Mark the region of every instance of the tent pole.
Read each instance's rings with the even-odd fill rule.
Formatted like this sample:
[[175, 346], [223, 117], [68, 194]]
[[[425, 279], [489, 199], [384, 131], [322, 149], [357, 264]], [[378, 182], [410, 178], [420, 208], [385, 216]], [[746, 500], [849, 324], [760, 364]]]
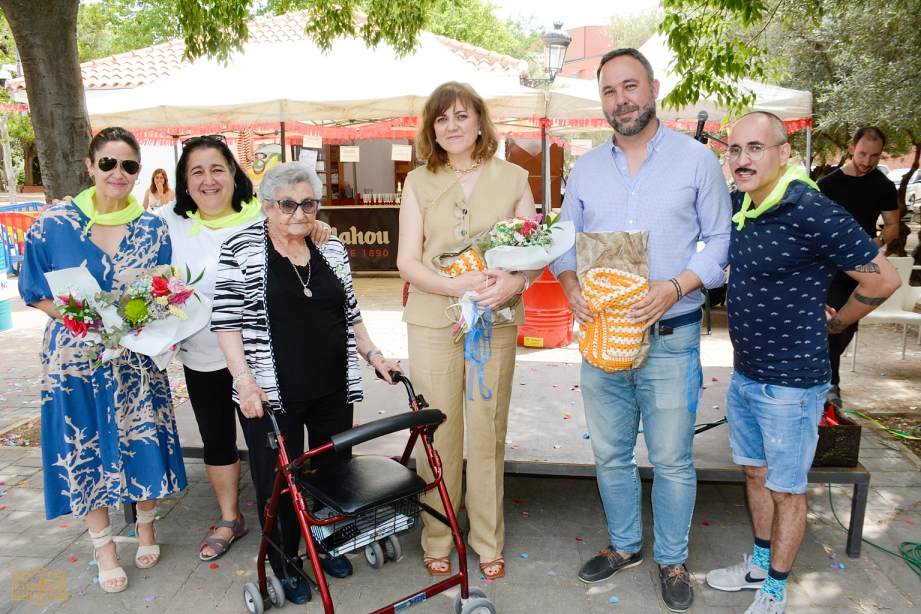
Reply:
[[174, 162], [175, 165], [178, 165], [179, 153], [179, 138], [177, 135], [173, 135]]
[[280, 133], [281, 155], [281, 161], [282, 163], [286, 162], [286, 153], [285, 130], [285, 123], [283, 120], [280, 124]]
[[805, 168], [806, 173], [811, 175], [811, 166], [813, 154], [812, 149], [812, 127], [810, 126], [806, 128], [806, 153], [804, 162]]
[[538, 210], [539, 214], [549, 213], [552, 207], [552, 203], [550, 197], [550, 186], [551, 184], [549, 174], [550, 170], [549, 147], [546, 124], [542, 118], [541, 125], [541, 199], [542, 201]]

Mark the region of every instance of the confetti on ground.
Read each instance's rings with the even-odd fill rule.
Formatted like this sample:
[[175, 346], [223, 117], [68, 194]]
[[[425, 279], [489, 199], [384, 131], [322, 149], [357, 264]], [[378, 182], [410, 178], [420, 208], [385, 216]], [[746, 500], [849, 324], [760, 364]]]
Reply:
[[553, 447], [553, 449], [560, 449], [561, 447], [561, 445], [559, 444], [554, 444]]
[[579, 385], [577, 384], [570, 386], [570, 391], [574, 391], [579, 389]]
[[915, 524], [913, 520], [908, 519], [908, 520], [905, 521], [907, 525], [914, 526]]
[[127, 534], [130, 537], [136, 537], [136, 532], [134, 529], [130, 529]]
[[713, 405], [713, 409], [719, 409], [719, 405]]
[[555, 577], [557, 576], [557, 573], [555, 571], [551, 570], [547, 573], [548, 576]]
[[219, 568], [220, 566], [220, 564], [216, 563], [211, 563], [209, 566], [210, 569], [215, 570]]
[[527, 559], [529, 558], [529, 554], [526, 552], [522, 553], [520, 554], [522, 555], [520, 555], [522, 559]]
[[509, 446], [513, 449], [517, 449], [520, 447], [519, 444], [515, 443], [513, 443]]
[[522, 517], [527, 518], [529, 517], [529, 512], [527, 511], [522, 511], [521, 514]]
[[99, 579], [98, 576], [94, 576], [92, 579], [92, 581], [94, 584], [98, 584], [99, 583]]
[[583, 432], [581, 436], [582, 439], [586, 440], [590, 439], [590, 434], [586, 432]]
[[236, 573], [236, 575], [241, 577], [245, 575], [246, 573], [246, 571], [242, 569], [237, 569], [235, 573]]
[[704, 521], [702, 522], [703, 526], [710, 526], [710, 525], [709, 521]]
[[0, 511], [2, 511], [6, 509], [6, 505], [0, 504]]
[[708, 387], [707, 385], [703, 385], [702, 388], [702, 389], [706, 390]]
[[583, 538], [577, 536], [575, 539], [578, 542], [583, 542]]
[[5, 486], [6, 484], [6, 482], [2, 480], [0, 480], [0, 486]]
[[554, 388], [558, 388], [560, 387], [559, 384], [553, 384], [552, 387]]
[[711, 381], [713, 382], [717, 382], [720, 380], [716, 377], [712, 377]]
[[69, 528], [69, 525], [67, 524], [60, 524], [58, 528], [65, 529]]
[[527, 384], [523, 382], [520, 382], [519, 384], [520, 386], [524, 386]]
[[77, 562], [80, 559], [74, 555], [70, 555], [67, 560], [68, 560], [68, 562], [72, 564]]
[[97, 565], [97, 561], [94, 559], [88, 561], [88, 566], [93, 566]]
[[845, 564], [843, 563], [837, 563], [837, 568], [840, 570], [844, 570], [845, 568]]
[[563, 419], [565, 420], [569, 420], [572, 418], [572, 414], [569, 412], [565, 412], [563, 415]]
[[615, 605], [620, 603], [620, 598], [617, 596], [611, 596], [609, 599], [609, 603]]
[[158, 598], [157, 597], [156, 595], [149, 595], [144, 597], [144, 601], [149, 603], [154, 601]]
[[385, 410], [378, 410], [377, 414], [381, 415], [385, 413]]

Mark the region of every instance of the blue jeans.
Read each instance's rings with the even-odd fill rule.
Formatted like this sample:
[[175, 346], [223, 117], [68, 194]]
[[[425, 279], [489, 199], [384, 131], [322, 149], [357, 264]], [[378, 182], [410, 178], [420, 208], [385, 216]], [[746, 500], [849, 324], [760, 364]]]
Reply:
[[828, 383], [805, 388], [796, 388], [759, 382], [734, 371], [727, 395], [727, 413], [733, 462], [740, 465], [768, 468], [765, 486], [775, 492], [802, 494], [807, 491], [808, 473], [813, 461], [818, 440], [818, 424], [823, 412]]
[[676, 328], [671, 335], [650, 334], [651, 346], [647, 362], [639, 369], [607, 373], [583, 361], [581, 371], [581, 385], [587, 422], [595, 460], [597, 480], [606, 516], [611, 544], [618, 550], [631, 553], [640, 551], [643, 546], [641, 503], [641, 486], [634, 453], [640, 418], [650, 461], [654, 468], [652, 499], [654, 523], [654, 556], [657, 564], [683, 564], [688, 556], [688, 537], [696, 493], [696, 476], [692, 453], [693, 432], [702, 383], [702, 373], [699, 354], [700, 326], [698, 322]]

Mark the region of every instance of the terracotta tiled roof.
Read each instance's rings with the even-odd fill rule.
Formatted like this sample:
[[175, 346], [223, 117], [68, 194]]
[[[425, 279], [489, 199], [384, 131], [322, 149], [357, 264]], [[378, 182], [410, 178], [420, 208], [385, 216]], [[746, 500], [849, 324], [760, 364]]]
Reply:
[[[138, 87], [174, 73], [189, 64], [182, 59], [185, 48], [184, 43], [180, 38], [169, 42], [81, 63], [81, 68], [85, 89], [117, 89]], [[300, 41], [305, 37], [304, 30], [307, 23], [307, 11], [297, 11], [281, 15], [255, 20], [249, 23], [249, 42], [260, 43]], [[480, 70], [518, 74], [527, 68], [526, 62], [441, 36], [436, 36], [437, 40]], [[24, 78], [17, 78], [9, 83], [15, 92], [25, 89]]]

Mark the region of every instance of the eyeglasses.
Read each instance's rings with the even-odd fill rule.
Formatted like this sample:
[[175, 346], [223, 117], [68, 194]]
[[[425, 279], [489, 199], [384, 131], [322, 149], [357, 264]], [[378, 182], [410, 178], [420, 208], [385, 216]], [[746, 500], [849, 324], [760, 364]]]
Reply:
[[140, 162], [133, 160], [120, 160], [109, 157], [102, 157], [97, 161], [97, 165], [100, 170], [104, 172], [108, 172], [114, 169], [120, 163], [122, 170], [130, 175], [136, 175], [140, 169]]
[[304, 214], [309, 214], [315, 212], [319, 207], [321, 202], [319, 199], [307, 198], [300, 202], [289, 199], [277, 200], [275, 202], [281, 212], [287, 215], [293, 215], [298, 207], [299, 207]]
[[753, 161], [759, 161], [768, 149], [779, 147], [787, 143], [785, 142], [769, 146], [759, 143], [748, 143], [743, 147], [736, 145], [732, 145], [728, 147], [725, 155], [728, 160], [737, 160], [744, 151], [748, 158]]
[[182, 141], [183, 149], [191, 145], [195, 145], [203, 143], [207, 144], [222, 143], [226, 143], [226, 137], [222, 134], [213, 134], [209, 135], [204, 135], [191, 137]]

